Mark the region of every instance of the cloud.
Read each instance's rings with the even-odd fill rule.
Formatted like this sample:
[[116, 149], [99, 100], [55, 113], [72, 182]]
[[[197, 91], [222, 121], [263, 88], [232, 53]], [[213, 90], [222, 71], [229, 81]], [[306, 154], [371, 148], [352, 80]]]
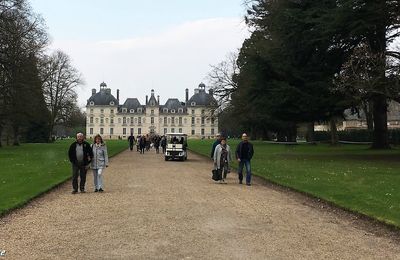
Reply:
[[87, 85], [79, 92], [79, 103], [84, 106], [86, 100], [90, 95], [90, 88], [96, 88], [104, 80], [115, 94], [116, 88], [121, 90], [121, 102], [130, 97], [136, 97], [143, 102], [145, 96], [153, 87], [163, 103], [169, 97], [176, 97], [182, 100], [184, 96], [184, 91], [186, 87], [192, 91], [206, 76], [210, 69], [209, 65], [218, 63], [224, 59], [227, 53], [238, 49], [249, 34], [242, 20], [238, 18], [215, 18], [184, 23], [155, 34], [117, 40], [108, 38], [98, 42], [67, 41], [61, 42], [54, 41], [53, 48], [61, 49], [70, 55], [75, 65], [83, 74]]

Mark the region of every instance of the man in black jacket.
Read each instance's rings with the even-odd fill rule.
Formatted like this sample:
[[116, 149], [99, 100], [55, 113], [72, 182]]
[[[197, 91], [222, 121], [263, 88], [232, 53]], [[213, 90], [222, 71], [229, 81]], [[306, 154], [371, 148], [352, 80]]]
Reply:
[[236, 159], [238, 160], [239, 164], [238, 171], [239, 179], [239, 183], [242, 184], [243, 179], [243, 175], [242, 171], [244, 166], [246, 167], [246, 185], [250, 186], [251, 184], [251, 166], [250, 162], [253, 156], [254, 152], [253, 146], [249, 141], [248, 143], [248, 138], [246, 133], [242, 133], [242, 142], [239, 143], [236, 149]]
[[72, 193], [75, 194], [78, 192], [78, 175], [80, 178], [80, 184], [79, 186], [81, 193], [85, 193], [85, 188], [86, 176], [87, 168], [93, 157], [93, 152], [91, 147], [89, 143], [84, 140], [84, 135], [78, 132], [76, 142], [72, 143], [69, 149], [68, 156], [69, 154], [69, 159], [72, 165], [73, 176], [72, 183], [73, 189]]

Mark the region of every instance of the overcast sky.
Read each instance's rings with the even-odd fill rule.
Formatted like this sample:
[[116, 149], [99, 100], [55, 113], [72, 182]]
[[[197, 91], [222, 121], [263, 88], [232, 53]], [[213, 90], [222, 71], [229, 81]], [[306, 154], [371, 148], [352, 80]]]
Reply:
[[193, 89], [203, 82], [207, 84], [206, 77], [211, 64], [216, 64], [225, 59], [227, 54], [240, 48], [244, 40], [249, 34], [243, 19], [245, 8], [242, 0], [148, 0], [144, 1], [130, 0], [30, 0], [34, 11], [41, 14], [46, 21], [52, 40], [51, 49], [59, 49], [65, 52], [72, 58], [74, 66], [81, 72], [86, 84], [78, 90], [80, 106], [85, 106], [93, 88], [99, 89], [100, 82], [105, 81], [116, 97], [116, 89], [120, 89], [120, 102], [124, 102], [127, 97], [137, 97], [142, 103], [153, 88], [163, 104], [167, 98], [178, 98], [183, 101], [186, 87], [193, 95]]

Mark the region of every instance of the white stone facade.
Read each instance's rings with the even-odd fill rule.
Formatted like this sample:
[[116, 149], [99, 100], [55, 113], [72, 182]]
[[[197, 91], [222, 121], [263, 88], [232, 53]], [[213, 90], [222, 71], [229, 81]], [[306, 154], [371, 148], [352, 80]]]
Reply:
[[126, 139], [131, 133], [135, 136], [139, 135], [154, 134], [162, 135], [168, 132], [185, 133], [191, 138], [212, 138], [219, 132], [218, 125], [218, 117], [213, 115], [212, 109], [216, 102], [211, 93], [206, 93], [204, 83], [195, 89], [195, 93], [189, 100], [188, 95], [188, 89], [186, 89], [186, 98], [185, 102], [181, 102], [177, 99], [170, 99], [163, 105], [159, 105], [159, 96], [156, 100], [153, 89], [149, 100], [146, 95], [146, 104], [141, 105], [137, 99], [127, 99], [124, 104], [119, 104], [119, 92], [117, 92], [117, 98], [111, 95], [111, 89], [107, 88], [106, 84], [102, 83], [100, 91], [92, 90], [92, 96], [88, 101], [86, 108], [87, 121], [86, 122], [86, 132], [87, 138], [92, 138], [99, 133], [105, 139]]

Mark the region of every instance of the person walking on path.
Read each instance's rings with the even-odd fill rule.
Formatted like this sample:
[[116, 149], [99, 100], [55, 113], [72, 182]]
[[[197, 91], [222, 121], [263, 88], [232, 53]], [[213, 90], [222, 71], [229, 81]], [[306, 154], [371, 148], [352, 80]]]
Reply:
[[130, 151], [132, 151], [134, 146], [135, 140], [135, 138], [132, 133], [128, 138], [129, 143]]
[[154, 140], [154, 146], [157, 154], [159, 154], [159, 148], [161, 140], [162, 139], [158, 136], [156, 136]]
[[210, 156], [212, 160], [214, 157], [215, 148], [221, 143], [221, 139], [222, 137], [220, 133], [218, 133], [216, 137], [217, 137], [217, 138], [213, 144], [212, 147], [211, 153]]
[[72, 183], [73, 189], [72, 193], [75, 194], [78, 192], [78, 177], [80, 177], [80, 181], [79, 188], [82, 194], [85, 192], [85, 188], [87, 168], [91, 161], [93, 157], [93, 152], [91, 148], [89, 143], [84, 140], [84, 136], [82, 133], [78, 133], [75, 142], [71, 144], [68, 153], [69, 159], [72, 165]]
[[219, 182], [222, 183], [226, 183], [225, 180], [227, 176], [227, 175], [230, 171], [230, 165], [232, 157], [231, 156], [230, 147], [227, 143], [226, 139], [222, 138], [220, 144], [216, 146], [213, 158], [214, 160], [214, 166], [218, 171], [219, 175], [221, 178]]
[[104, 169], [109, 166], [108, 165], [109, 162], [107, 148], [101, 136], [100, 135], [96, 135], [94, 139], [94, 143], [92, 146], [93, 155], [93, 159], [91, 163], [91, 167], [93, 171], [95, 192], [103, 192], [103, 179]]
[[243, 180], [243, 168], [245, 165], [246, 171], [246, 185], [250, 186], [251, 184], [251, 166], [250, 162], [253, 156], [254, 152], [253, 145], [248, 141], [248, 137], [246, 133], [242, 133], [242, 140], [238, 145], [235, 153], [237, 161], [238, 159], [239, 164], [238, 171], [239, 183], [242, 184]]
[[160, 143], [162, 148], [163, 154], [167, 153], [166, 152], [167, 141], [165, 136], [162, 136], [161, 141]]
[[146, 139], [144, 135], [142, 135], [140, 139], [140, 153], [143, 154], [144, 154], [146, 145]]

